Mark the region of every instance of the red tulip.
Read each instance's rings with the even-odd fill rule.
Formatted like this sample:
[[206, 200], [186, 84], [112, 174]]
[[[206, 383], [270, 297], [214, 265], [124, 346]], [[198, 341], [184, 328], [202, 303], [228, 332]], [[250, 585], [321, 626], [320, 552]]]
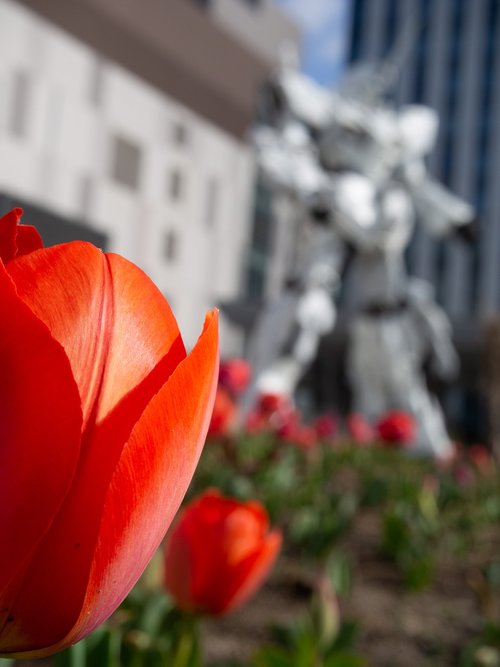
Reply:
[[251, 368], [247, 361], [243, 359], [236, 358], [221, 362], [219, 373], [219, 384], [233, 394], [237, 395], [245, 391], [251, 379]]
[[255, 435], [266, 431], [270, 429], [268, 418], [259, 411], [255, 410], [251, 410], [248, 414], [245, 421], [245, 431], [251, 435]]
[[292, 435], [290, 439], [293, 443], [306, 450], [311, 448], [318, 444], [318, 436], [316, 431], [313, 427], [305, 425], [300, 425]]
[[453, 475], [455, 480], [460, 488], [467, 489], [473, 486], [475, 480], [473, 471], [470, 466], [464, 463], [458, 463], [455, 467], [453, 471]]
[[1, 372], [0, 395], [0, 654], [39, 657], [53, 653], [86, 636], [115, 610], [139, 577], [163, 537], [183, 497], [197, 462], [208, 426], [216, 386], [218, 351], [216, 314], [208, 315], [201, 338], [187, 357], [177, 325], [163, 296], [141, 270], [118, 255], [104, 253], [86, 242], [72, 242], [44, 249], [34, 229], [18, 225], [21, 212], [18, 208], [0, 220], [0, 362]]
[[475, 467], [477, 471], [484, 474], [490, 472], [494, 469], [494, 461], [490, 452], [483, 444], [474, 444], [469, 447], [467, 451], [469, 459]]
[[270, 419], [270, 424], [279, 440], [293, 440], [295, 435], [302, 426], [299, 412], [295, 409], [290, 407], [290, 409], [285, 409], [275, 412]]
[[360, 413], [352, 413], [346, 417], [346, 426], [349, 435], [356, 444], [366, 444], [372, 442], [375, 436], [373, 428], [366, 418]]
[[290, 401], [285, 395], [265, 393], [258, 396], [256, 409], [260, 412], [269, 416], [276, 412], [280, 412], [290, 407]]
[[415, 421], [411, 415], [403, 411], [394, 410], [385, 414], [378, 422], [376, 426], [376, 430], [379, 438], [383, 441], [390, 444], [409, 444], [414, 440], [416, 433], [416, 426]]
[[227, 435], [232, 427], [236, 414], [236, 405], [234, 401], [227, 391], [220, 387], [218, 387], [215, 398], [215, 401], [208, 431], [208, 435], [212, 437]]
[[259, 588], [274, 563], [281, 545], [281, 534], [278, 530], [269, 531], [268, 517], [263, 507], [257, 502], [243, 502], [223, 497], [216, 491], [210, 490], [194, 501], [183, 510], [172, 530], [166, 545], [165, 560], [166, 573], [165, 580], [166, 587], [175, 599], [179, 607], [185, 611], [216, 615], [227, 613], [241, 605]]
[[275, 434], [279, 440], [287, 441], [307, 450], [317, 444], [318, 440], [318, 436], [316, 431], [313, 427], [305, 425], [301, 423], [300, 413], [296, 409], [292, 409], [281, 414], [277, 413], [273, 416]]
[[331, 414], [327, 413], [320, 416], [314, 421], [313, 426], [318, 437], [318, 438], [322, 439], [333, 440], [336, 435], [338, 427], [338, 421], [336, 417]]

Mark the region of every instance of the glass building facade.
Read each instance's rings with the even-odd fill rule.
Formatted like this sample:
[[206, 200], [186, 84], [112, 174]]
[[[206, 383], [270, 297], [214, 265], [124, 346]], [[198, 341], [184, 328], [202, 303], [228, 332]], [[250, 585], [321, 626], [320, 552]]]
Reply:
[[481, 228], [480, 241], [473, 248], [459, 248], [456, 241], [445, 243], [434, 241], [419, 231], [408, 257], [411, 271], [435, 284], [439, 299], [454, 320], [470, 322], [470, 317], [486, 318], [500, 310], [500, 195], [494, 176], [500, 165], [500, 0], [371, 0], [353, 0], [349, 57], [351, 62], [380, 60], [387, 54], [408, 21], [416, 23], [415, 42], [405, 63], [394, 97], [400, 104], [415, 103], [426, 104], [436, 109], [440, 118], [440, 130], [436, 149], [429, 159], [429, 169], [435, 178], [475, 206]]
[[439, 113], [440, 127], [437, 144], [428, 161], [428, 167], [434, 178], [471, 203], [477, 209], [479, 234], [476, 244], [467, 246], [456, 239], [441, 241], [431, 238], [419, 225], [407, 255], [410, 273], [428, 280], [434, 285], [437, 298], [451, 318], [463, 362], [461, 383], [448, 394], [448, 412], [458, 418], [454, 420], [463, 433], [472, 424], [478, 424], [483, 410], [480, 395], [481, 369], [477, 352], [487, 322], [500, 311], [500, 190], [497, 183], [500, 170], [500, 0], [353, 0], [349, 55], [351, 63], [377, 61], [385, 57], [409, 21], [414, 24], [414, 38], [392, 98], [399, 104], [421, 103], [433, 107]]

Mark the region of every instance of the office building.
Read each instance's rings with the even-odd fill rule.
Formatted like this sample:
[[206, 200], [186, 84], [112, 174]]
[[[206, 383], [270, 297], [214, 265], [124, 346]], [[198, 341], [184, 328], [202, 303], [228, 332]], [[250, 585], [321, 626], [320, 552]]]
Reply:
[[[143, 267], [169, 299], [189, 347], [200, 332], [205, 311], [221, 300], [233, 299], [240, 291], [250, 229], [255, 167], [245, 134], [254, 114], [256, 88], [272, 67], [272, 55], [245, 43], [238, 31], [221, 26], [207, 9], [185, 0], [71, 0], [0, 0], [0, 205], [3, 211], [16, 203], [26, 207], [28, 221], [40, 226], [48, 243], [85, 237], [108, 250], [119, 252]], [[238, 348], [237, 332], [227, 332], [228, 352]]]

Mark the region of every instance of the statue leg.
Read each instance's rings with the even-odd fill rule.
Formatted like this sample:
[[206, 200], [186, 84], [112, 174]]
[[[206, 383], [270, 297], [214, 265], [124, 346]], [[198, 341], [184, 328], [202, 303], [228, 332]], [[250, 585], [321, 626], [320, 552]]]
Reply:
[[425, 339], [411, 310], [407, 309], [398, 315], [386, 320], [383, 324], [383, 336], [386, 343], [385, 348], [388, 364], [388, 378], [391, 386], [390, 397], [390, 405], [406, 411], [414, 417], [417, 427], [417, 434], [411, 450], [415, 453], [443, 458], [452, 455], [452, 445], [446, 429], [444, 418], [439, 402], [428, 390], [422, 370], [423, 357], [426, 351]]
[[385, 356], [382, 348], [378, 322], [372, 318], [360, 315], [354, 319], [350, 329], [347, 362], [347, 374], [353, 395], [353, 402], [352, 411], [361, 413], [370, 420], [376, 420], [385, 410], [387, 405], [386, 386], [386, 381], [384, 369], [385, 363]]

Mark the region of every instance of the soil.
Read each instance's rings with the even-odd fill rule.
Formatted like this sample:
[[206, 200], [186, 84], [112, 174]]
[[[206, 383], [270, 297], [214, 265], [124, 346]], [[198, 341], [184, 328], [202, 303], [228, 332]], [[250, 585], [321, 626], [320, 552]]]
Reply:
[[[419, 593], [405, 590], [402, 578], [394, 564], [381, 556], [378, 520], [376, 514], [365, 513], [360, 515], [353, 529], [341, 546], [354, 564], [351, 591], [348, 599], [341, 602], [342, 618], [358, 621], [361, 631], [356, 651], [365, 657], [370, 667], [457, 667], [461, 650], [481, 633], [485, 618], [500, 620], [499, 600], [493, 597], [484, 583], [483, 568], [500, 555], [500, 526], [483, 533], [471, 552], [452, 560], [441, 558], [431, 584]], [[207, 621], [205, 625], [204, 650], [206, 665], [218, 666], [226, 662], [243, 662], [249, 659], [256, 649], [272, 640], [269, 627], [284, 624], [307, 611], [309, 600], [307, 585], [311, 576], [299, 561], [282, 557], [269, 581], [259, 594], [242, 609], [225, 618]]]

